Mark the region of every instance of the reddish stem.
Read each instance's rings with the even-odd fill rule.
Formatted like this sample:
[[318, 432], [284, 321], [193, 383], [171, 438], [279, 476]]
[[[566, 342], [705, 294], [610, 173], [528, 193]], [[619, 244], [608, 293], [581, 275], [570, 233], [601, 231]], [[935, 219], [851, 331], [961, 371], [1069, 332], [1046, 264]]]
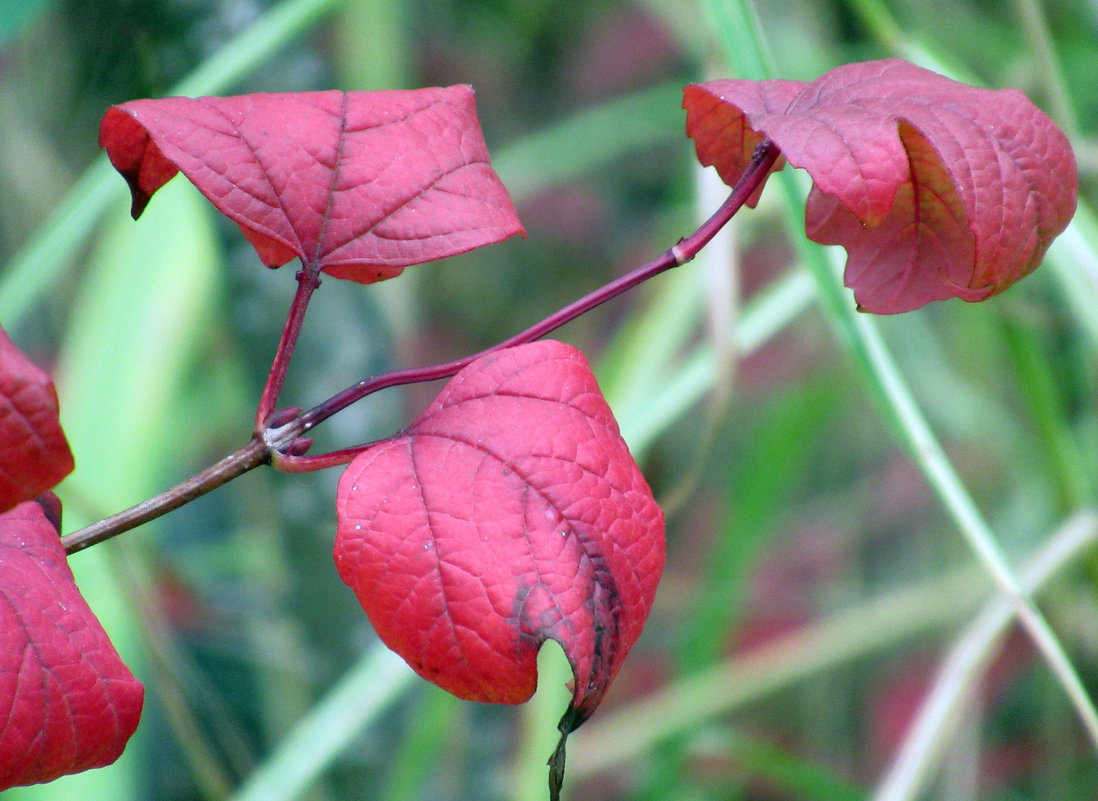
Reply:
[[781, 153], [768, 139], [759, 145], [749, 166], [720, 208], [695, 232], [647, 264], [576, 301], [528, 329], [484, 351], [457, 360], [431, 366], [391, 372], [359, 382], [297, 417], [285, 415], [272, 419], [310, 297], [320, 283], [317, 272], [304, 269], [297, 274], [299, 283], [257, 412], [257, 433], [246, 446], [177, 486], [138, 505], [61, 538], [68, 554], [112, 537], [158, 517], [265, 463], [272, 463], [288, 472], [305, 472], [343, 464], [374, 443], [316, 456], [293, 456], [294, 447], [305, 432], [355, 401], [388, 387], [450, 377], [482, 355], [538, 339], [610, 299], [660, 273], [692, 260], [697, 254], [758, 189]]
[[243, 474], [269, 461], [270, 455], [267, 445], [259, 438], [254, 438], [244, 447], [173, 488], [126, 510], [63, 537], [62, 542], [67, 554], [71, 554], [145, 523], [179, 507]]
[[297, 272], [296, 277], [298, 286], [291, 304], [276, 353], [258, 404], [255, 422], [255, 432], [260, 435], [267, 427], [269, 418], [275, 410], [300, 333], [311, 296], [321, 284], [317, 269], [307, 266]]
[[[301, 416], [302, 432], [307, 431], [339, 411], [373, 393], [390, 387], [451, 377], [476, 359], [490, 353], [539, 339], [585, 313], [662, 272], [689, 262], [738, 211], [756, 191], [780, 156], [780, 150], [769, 140], [764, 140], [756, 149], [751, 162], [722, 206], [693, 233], [653, 260], [576, 301], [527, 329], [487, 349], [456, 360], [430, 366], [394, 371], [360, 381], [314, 407]], [[298, 471], [306, 471], [305, 465], [314, 460], [319, 464], [327, 456], [295, 457]]]
[[289, 473], [304, 473], [317, 471], [348, 464], [359, 454], [375, 446], [396, 438], [400, 434], [362, 444], [349, 448], [316, 455], [296, 455], [273, 451], [271, 461], [272, 466], [281, 471]]

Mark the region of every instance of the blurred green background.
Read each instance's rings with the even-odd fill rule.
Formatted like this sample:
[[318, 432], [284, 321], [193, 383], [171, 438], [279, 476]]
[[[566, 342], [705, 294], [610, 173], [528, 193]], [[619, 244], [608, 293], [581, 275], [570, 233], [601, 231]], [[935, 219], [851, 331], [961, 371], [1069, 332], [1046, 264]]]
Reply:
[[[123, 183], [96, 152], [97, 122], [108, 105], [143, 96], [472, 84], [495, 166], [514, 195], [529, 236], [366, 287], [329, 280], [314, 302], [282, 402], [309, 406], [370, 373], [459, 357], [509, 335], [674, 244], [720, 203], [724, 190], [695, 166], [679, 103], [683, 84], [720, 76], [810, 78], [840, 63], [899, 55], [975, 83], [1021, 88], [1069, 132], [1079, 158], [1083, 207], [1043, 268], [1007, 293], [977, 306], [952, 301], [874, 323], [853, 318], [822, 249], [807, 245], [777, 183], [703, 257], [564, 328], [557, 336], [585, 349], [668, 518], [668, 565], [650, 623], [599, 713], [570, 740], [566, 795], [573, 799], [1053, 799], [1098, 797], [1098, 758], [1064, 692], [1026, 635], [986, 612], [992, 584], [963, 536], [988, 528], [1025, 581], [1039, 551], [1054, 561], [1032, 578], [1043, 610], [1087, 688], [1098, 689], [1098, 558], [1092, 517], [1098, 486], [1098, 233], [1091, 210], [1098, 199], [1098, 8], [1086, 0], [779, 0], [752, 5], [732, 0], [419, 0], [6, 0], [0, 21], [0, 321], [25, 351], [54, 371], [78, 469], [61, 487], [68, 531], [160, 492], [243, 444], [294, 287], [292, 267], [267, 272], [238, 232], [180, 178], [161, 191], [139, 223], [131, 222]], [[5, 795], [13, 799], [342, 799], [540, 799], [565, 697], [562, 657], [546, 648], [539, 695], [522, 709], [461, 703], [419, 680], [383, 649], [331, 563], [335, 471], [299, 477], [259, 470], [157, 522], [72, 558], [80, 585], [148, 692], [141, 728], [116, 766]], [[411, 420], [438, 388], [430, 386], [380, 393], [318, 428], [319, 448], [342, 447], [388, 434]], [[934, 480], [935, 450], [910, 446], [920, 418], [921, 408], [955, 471]], [[903, 744], [932, 685], [946, 701], [940, 725]]]

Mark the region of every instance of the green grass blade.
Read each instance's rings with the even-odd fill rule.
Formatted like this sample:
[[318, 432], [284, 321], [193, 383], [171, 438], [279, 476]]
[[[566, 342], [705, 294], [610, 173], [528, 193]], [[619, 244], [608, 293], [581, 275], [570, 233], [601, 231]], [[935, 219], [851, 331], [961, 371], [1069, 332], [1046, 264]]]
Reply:
[[460, 733], [460, 726], [464, 713], [468, 711], [465, 702], [439, 688], [427, 685], [418, 696], [415, 709], [409, 721], [408, 730], [402, 740], [392, 766], [387, 775], [383, 801], [417, 801], [428, 796], [431, 780], [436, 778], [436, 772], [426, 767], [441, 764], [451, 752], [448, 747]]
[[681, 116], [676, 112], [682, 105], [682, 85], [672, 82], [614, 99], [582, 112], [497, 150], [491, 161], [517, 203], [535, 193], [587, 174], [615, 158], [649, 145], [684, 138]]
[[[660, 435], [676, 420], [681, 418], [712, 388], [720, 373], [716, 354], [711, 344], [701, 344], [682, 359], [672, 365], [641, 395], [644, 403], [634, 403], [628, 412], [618, 415], [622, 433], [635, 457], [641, 460]], [[815, 297], [815, 287], [809, 275], [804, 270], [795, 270], [775, 282], [746, 304], [730, 335], [741, 356], [746, 356], [768, 341], [810, 306]]]
[[275, 55], [282, 46], [311, 28], [326, 14], [339, 7], [341, 0], [285, 0], [273, 8], [252, 26], [231, 41], [170, 90], [168, 94], [190, 96], [219, 93], [227, 89]]
[[805, 801], [861, 801], [866, 797], [863, 790], [839, 779], [832, 773], [816, 768], [802, 759], [792, 755], [782, 748], [742, 732], [731, 732], [719, 738], [719, 753], [734, 753], [736, 762], [741, 765], [743, 770], [787, 791], [789, 796]]
[[275, 752], [256, 770], [233, 796], [231, 801], [289, 801], [303, 796], [317, 778], [363, 730], [373, 723], [412, 683], [415, 677], [403, 660], [383, 645], [377, 644], [360, 659], [322, 698], [282, 741]]
[[[557, 725], [572, 699], [566, 684], [573, 680], [573, 671], [560, 645], [550, 640], [543, 644], [538, 654], [538, 688], [532, 699], [523, 706], [520, 736], [512, 768], [514, 787], [511, 801], [545, 801], [549, 798], [547, 761], [555, 748], [560, 736]], [[570, 783], [566, 769], [565, 787]], [[572, 751], [570, 740], [568, 752], [570, 758]]]
[[104, 156], [97, 160], [83, 173], [51, 215], [0, 273], [0, 320], [10, 330], [17, 329], [32, 312], [34, 305], [67, 270], [73, 256], [85, 241], [107, 206], [114, 202], [122, 204], [126, 187]]

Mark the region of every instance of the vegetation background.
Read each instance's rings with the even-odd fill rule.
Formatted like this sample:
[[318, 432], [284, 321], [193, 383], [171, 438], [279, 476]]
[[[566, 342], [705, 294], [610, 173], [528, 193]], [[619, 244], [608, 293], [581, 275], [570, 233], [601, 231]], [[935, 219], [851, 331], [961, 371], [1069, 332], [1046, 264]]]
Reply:
[[[495, 166], [515, 197], [530, 237], [408, 272], [371, 288], [329, 280], [315, 300], [283, 402], [308, 406], [372, 372], [457, 357], [503, 338], [673, 244], [721, 202], [722, 188], [696, 166], [679, 105], [684, 84], [719, 76], [811, 78], [840, 63], [899, 55], [981, 85], [1020, 87], [1067, 130], [1078, 152], [1082, 211], [1036, 275], [985, 304], [941, 303], [902, 317], [867, 320], [850, 314], [823, 249], [808, 245], [778, 182], [700, 259], [567, 327], [558, 336], [586, 350], [645, 473], [668, 511], [669, 560], [652, 619], [601, 711], [571, 739], [566, 794], [573, 799], [1053, 799], [1098, 797], [1098, 759], [1069, 700], [1027, 638], [990, 602], [992, 582], [972, 554], [973, 536], [988, 532], [1039, 595], [1041, 606], [1086, 686], [1098, 692], [1098, 553], [1093, 513], [1098, 496], [1098, 236], [1091, 210], [1098, 201], [1098, 7], [1086, 0], [616, 0], [5, 0], [0, 26], [0, 320], [23, 348], [54, 370], [79, 469], [61, 488], [68, 531], [157, 493], [243, 444], [291, 294], [293, 266], [266, 272], [242, 237], [183, 180], [172, 181], [133, 224], [123, 184], [96, 150], [97, 122], [108, 105], [144, 96], [473, 84]], [[540, 693], [522, 709], [460, 702], [416, 678], [381, 646], [331, 564], [335, 471], [301, 477], [259, 470], [155, 523], [73, 558], [80, 585], [148, 692], [143, 723], [124, 757], [110, 768], [3, 795], [5, 800], [541, 799], [568, 672], [557, 649], [545, 648]], [[379, 394], [320, 428], [318, 448], [367, 441], [406, 424], [438, 387]], [[932, 686], [943, 714], [904, 740]], [[945, 449], [912, 447], [924, 419]]]

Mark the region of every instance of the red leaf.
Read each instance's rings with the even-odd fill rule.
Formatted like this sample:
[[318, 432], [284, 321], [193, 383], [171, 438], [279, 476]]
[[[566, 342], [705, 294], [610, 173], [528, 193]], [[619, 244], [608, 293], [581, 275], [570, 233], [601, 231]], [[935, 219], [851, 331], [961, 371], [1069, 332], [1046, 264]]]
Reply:
[[951, 296], [975, 302], [1003, 290], [1038, 267], [1051, 241], [1068, 225], [1076, 206], [1077, 174], [1071, 146], [1058, 127], [1017, 90], [994, 91], [964, 85], [897, 59], [841, 66], [810, 82], [723, 80], [686, 88], [687, 127], [703, 164], [713, 165], [730, 185], [743, 173], [755, 144], [768, 136], [793, 166], [807, 170], [815, 183], [806, 207], [806, 232], [815, 242], [843, 245], [849, 251], [845, 280], [863, 310], [881, 313], [903, 312]]
[[481, 357], [456, 376], [404, 435], [360, 454], [342, 475], [337, 494], [338, 533], [334, 554], [341, 577], [353, 588], [382, 640], [424, 677], [464, 699], [517, 704], [529, 699], [536, 686], [536, 652], [546, 638], [561, 643], [576, 675], [569, 724], [573, 729], [593, 712], [641, 631], [652, 604], [664, 559], [664, 518], [623, 440], [582, 354], [560, 342], [542, 341]]
[[135, 100], [109, 109], [100, 126], [100, 144], [131, 187], [135, 219], [156, 190], [180, 170], [218, 209], [238, 223], [266, 266], [278, 267], [295, 257], [334, 276], [367, 284], [398, 275], [405, 266], [464, 252], [523, 232], [509, 196], [490, 166], [470, 86], [457, 86], [409, 91], [323, 92]]
[[36, 502], [25, 502], [0, 517], [0, 788], [50, 781], [62, 775], [111, 764], [118, 758], [138, 723], [143, 701], [143, 687], [124, 665], [74, 583], [60, 539]]
[[48, 375], [25, 357], [0, 327], [0, 513], [9, 510], [17, 504], [35, 497], [54, 486], [73, 470], [73, 458], [59, 421], [56, 391]]

